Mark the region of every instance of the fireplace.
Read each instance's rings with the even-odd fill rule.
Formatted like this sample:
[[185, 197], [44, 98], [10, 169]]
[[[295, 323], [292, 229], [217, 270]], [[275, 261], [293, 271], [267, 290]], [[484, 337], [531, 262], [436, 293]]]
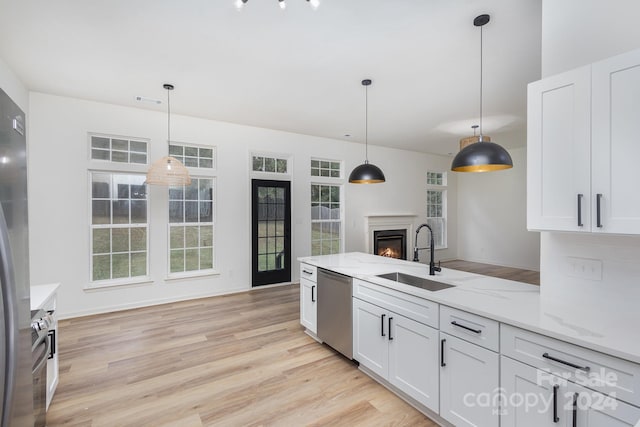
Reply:
[[393, 230], [377, 230], [373, 231], [373, 253], [377, 255], [400, 259], [406, 260], [407, 258], [406, 248], [407, 230], [405, 229], [395, 229]]

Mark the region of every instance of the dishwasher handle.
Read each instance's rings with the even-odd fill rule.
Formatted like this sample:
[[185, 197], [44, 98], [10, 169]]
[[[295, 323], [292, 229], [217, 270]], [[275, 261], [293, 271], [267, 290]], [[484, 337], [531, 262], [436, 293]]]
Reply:
[[346, 276], [342, 274], [336, 273], [332, 271], [319, 268], [318, 270], [318, 274], [330, 277], [333, 280], [343, 282], [346, 284], [351, 284], [351, 282], [352, 278], [350, 276]]

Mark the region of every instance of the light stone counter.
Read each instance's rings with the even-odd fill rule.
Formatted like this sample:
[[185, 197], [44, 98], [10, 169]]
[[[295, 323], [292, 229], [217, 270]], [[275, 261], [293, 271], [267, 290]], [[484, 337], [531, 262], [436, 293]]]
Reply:
[[[493, 319], [508, 324], [635, 362], [640, 364], [640, 333], [637, 328], [640, 323], [640, 309], [630, 313], [619, 310], [605, 301], [597, 307], [581, 307], [571, 301], [543, 303], [540, 297], [540, 287], [533, 285], [444, 268], [434, 276], [428, 276], [428, 265], [360, 253], [346, 253], [342, 254], [297, 258], [302, 262], [417, 296], [445, 305]], [[434, 292], [377, 277], [376, 275], [396, 271], [454, 285], [456, 287]]]

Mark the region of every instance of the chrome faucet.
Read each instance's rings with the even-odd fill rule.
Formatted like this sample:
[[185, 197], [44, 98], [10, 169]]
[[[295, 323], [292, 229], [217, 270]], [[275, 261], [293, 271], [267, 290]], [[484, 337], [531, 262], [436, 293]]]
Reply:
[[[434, 254], [435, 244], [434, 242], [433, 231], [429, 225], [425, 223], [420, 225], [416, 230], [414, 250], [414, 255], [413, 262], [419, 262], [418, 254], [420, 250], [430, 249], [429, 275], [435, 275], [435, 271], [440, 272], [441, 270], [440, 263], [439, 261], [438, 266], [435, 265]], [[430, 231], [430, 248], [418, 248], [418, 237], [420, 230], [425, 227]]]

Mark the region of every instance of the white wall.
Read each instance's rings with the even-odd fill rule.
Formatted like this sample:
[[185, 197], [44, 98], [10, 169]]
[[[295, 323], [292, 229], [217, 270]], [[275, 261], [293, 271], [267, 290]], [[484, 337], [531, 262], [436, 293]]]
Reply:
[[514, 165], [512, 169], [490, 173], [458, 173], [458, 254], [460, 259], [477, 262], [535, 270], [539, 270], [539, 258], [540, 254], [539, 233], [526, 231], [526, 148], [509, 149]]
[[[254, 150], [293, 154], [292, 201], [292, 235], [293, 257], [310, 255], [310, 229], [309, 160], [311, 156], [344, 160], [347, 177], [351, 169], [364, 160], [364, 146], [359, 144], [181, 116], [172, 115], [172, 139], [190, 143], [216, 145], [218, 157], [216, 223], [216, 246], [219, 275], [192, 279], [166, 281], [167, 261], [167, 190], [155, 187], [150, 188], [150, 272], [153, 284], [115, 287], [98, 290], [85, 290], [89, 277], [88, 132], [150, 138], [150, 159], [166, 155], [166, 113], [123, 107], [37, 93], [30, 93], [30, 216], [32, 284], [60, 282], [59, 313], [66, 317], [250, 289], [251, 282], [250, 265], [250, 200], [249, 153]], [[387, 183], [375, 185], [345, 185], [346, 209], [346, 251], [365, 251], [364, 215], [384, 213], [414, 213], [418, 224], [426, 215], [426, 170], [448, 170], [450, 158], [370, 146], [370, 160], [385, 171]], [[454, 258], [457, 251], [454, 238], [448, 249], [437, 254], [443, 258]], [[456, 230], [455, 202], [451, 204], [449, 230]], [[455, 178], [449, 186], [451, 200], [457, 199]], [[297, 262], [293, 262], [294, 282], [298, 277]]]
[[640, 16], [640, 3], [636, 0], [543, 0], [542, 13], [542, 76], [545, 77], [584, 65], [640, 47], [640, 26], [637, 21]]
[[[605, 301], [610, 304], [620, 305], [622, 312], [625, 308], [637, 310], [629, 306], [630, 302], [637, 302], [640, 296], [638, 260], [640, 256], [640, 236], [619, 236], [587, 235], [579, 233], [546, 233], [541, 233], [541, 273], [542, 297], [548, 303], [562, 301], [575, 307], [581, 300], [590, 310]], [[640, 47], [640, 28], [637, 24], [637, 19], [640, 15], [640, 3], [633, 0], [600, 1], [596, 0], [543, 0], [542, 32], [543, 36], [542, 53], [543, 77], [581, 66]], [[584, 258], [601, 262], [603, 275], [598, 279], [589, 280], [576, 278], [570, 270], [570, 258]]]
[[4, 90], [11, 99], [26, 113], [28, 113], [28, 101], [29, 97], [27, 89], [16, 75], [0, 56], [0, 88]]

